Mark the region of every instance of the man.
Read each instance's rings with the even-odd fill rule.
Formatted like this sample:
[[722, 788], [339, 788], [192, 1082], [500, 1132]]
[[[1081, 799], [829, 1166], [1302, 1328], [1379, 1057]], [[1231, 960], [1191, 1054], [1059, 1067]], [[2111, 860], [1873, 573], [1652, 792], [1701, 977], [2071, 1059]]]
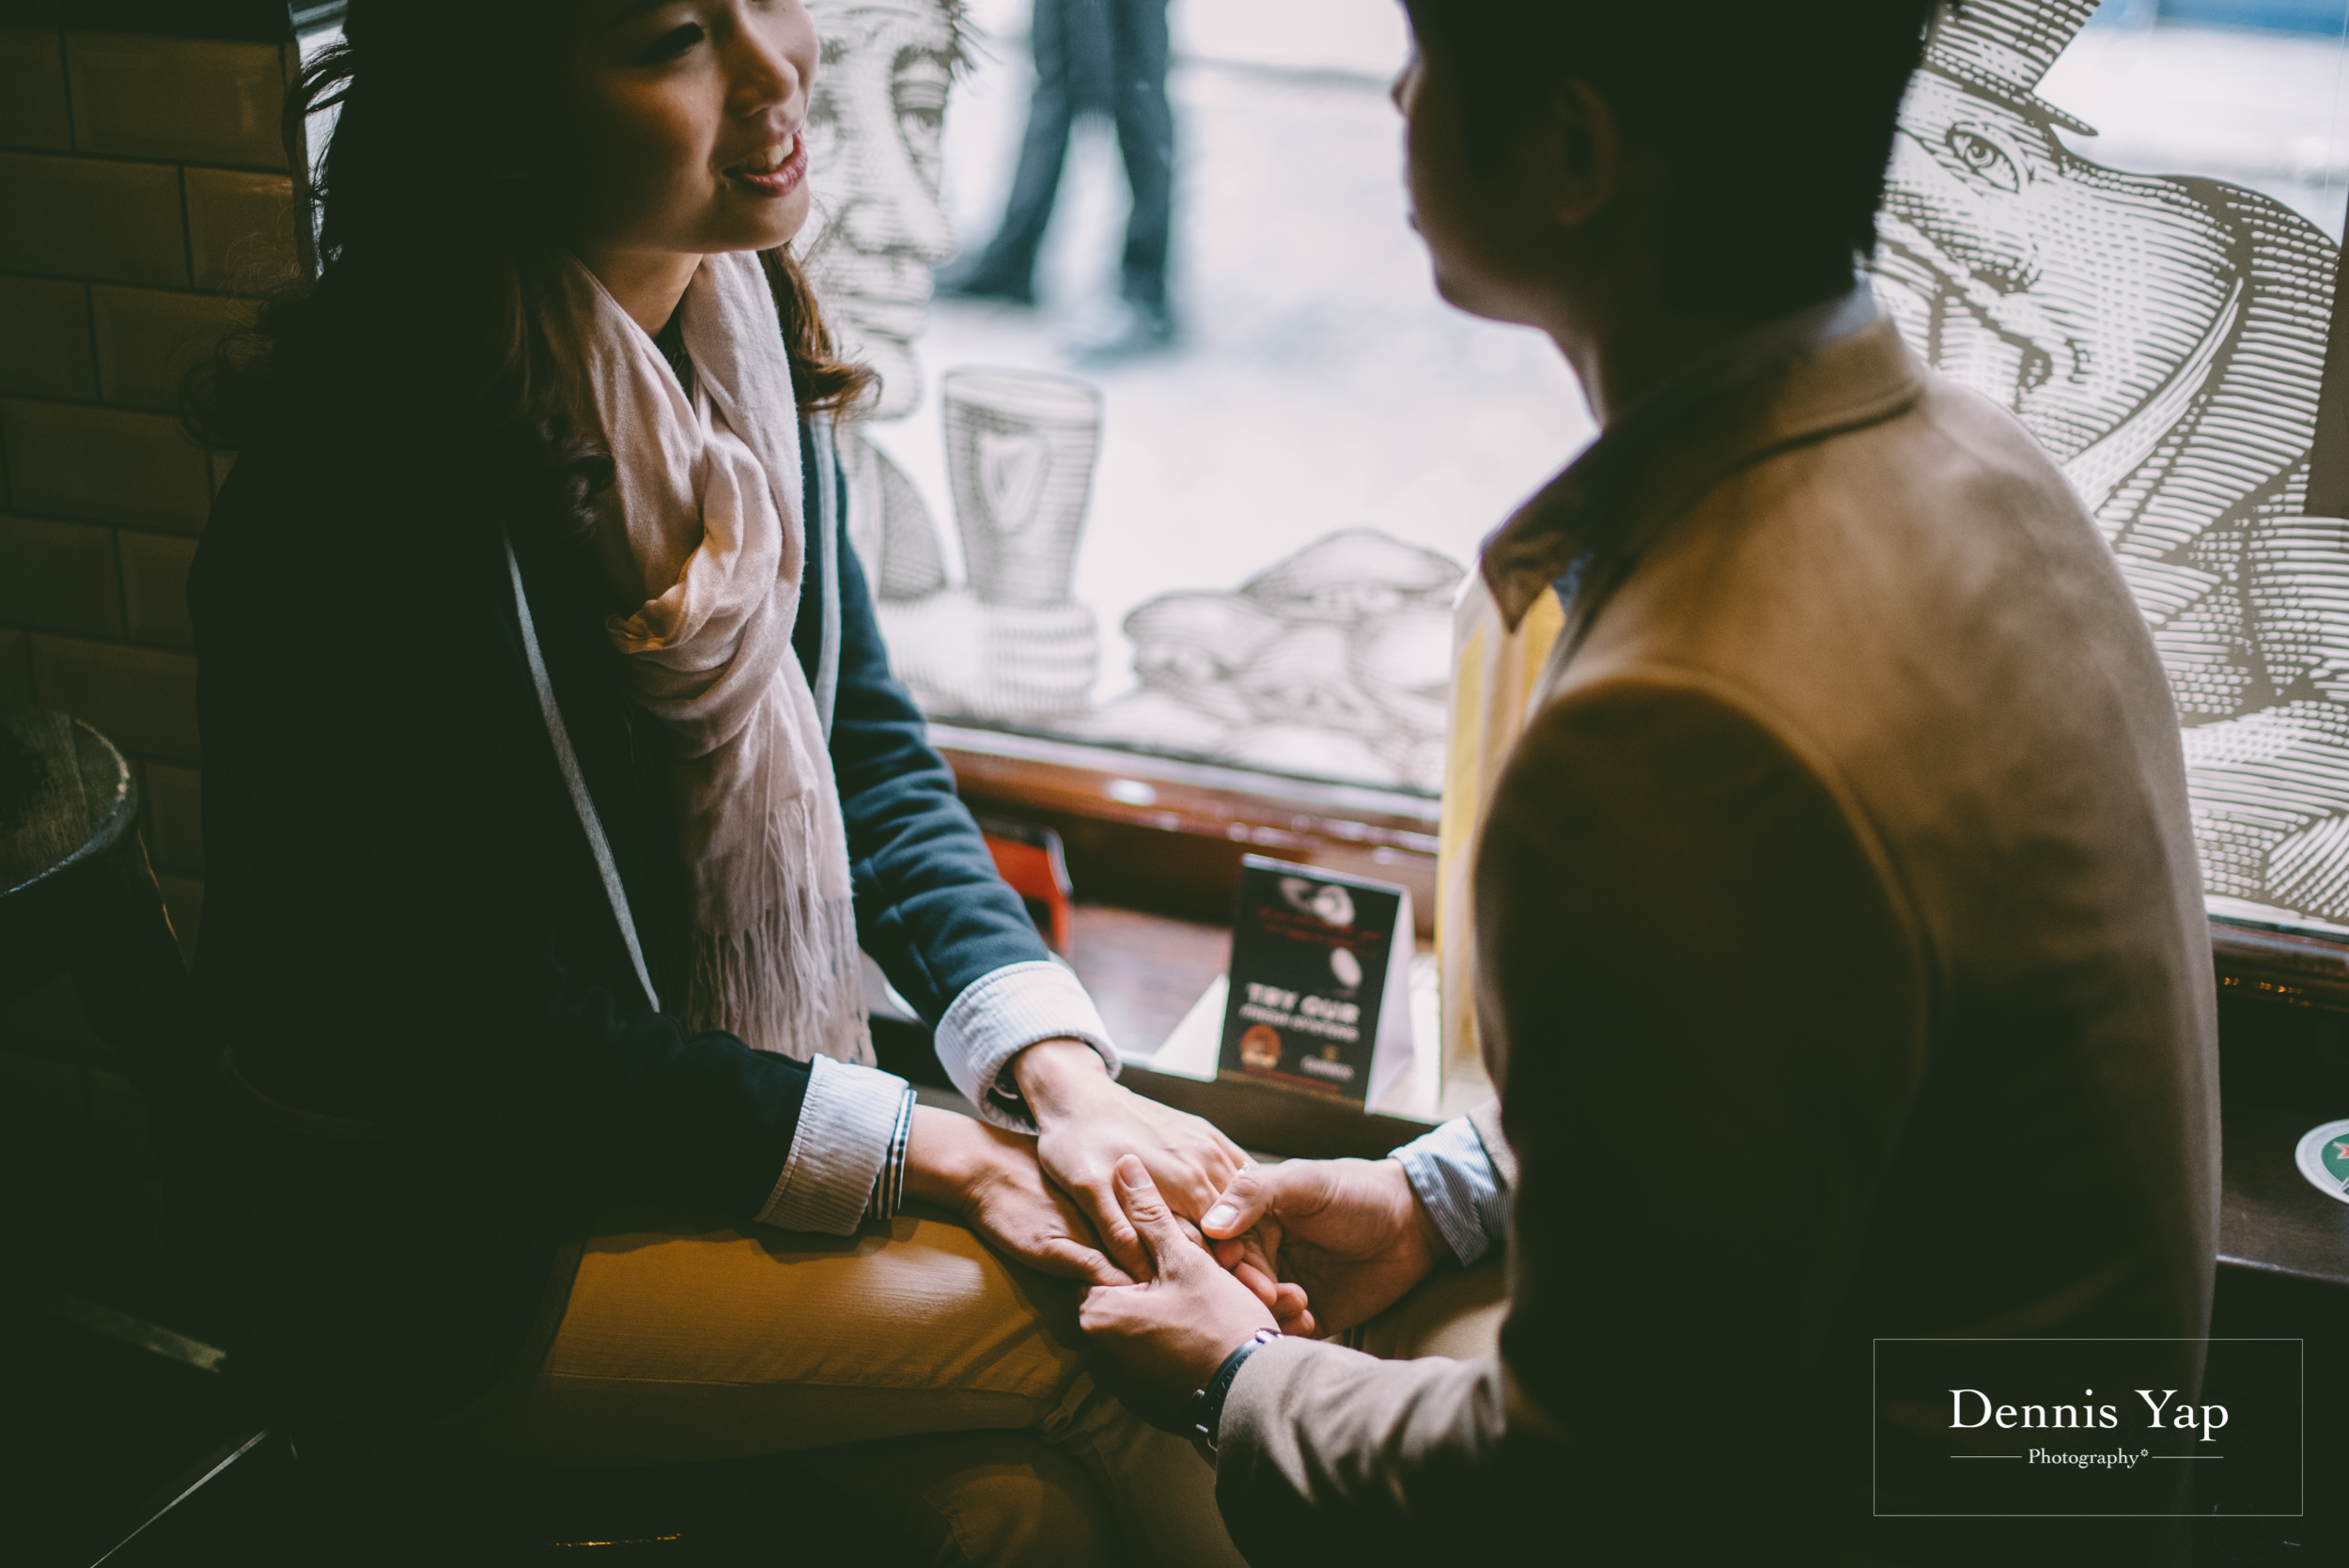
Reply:
[[[1477, 1032], [1501, 1101], [1381, 1162], [1299, 1162], [1242, 1175], [1202, 1228], [1306, 1290], [1268, 1303], [1179, 1236], [1137, 1163], [1118, 1172], [1158, 1269], [1148, 1283], [1088, 1292], [1082, 1321], [1144, 1390], [1179, 1398], [1219, 1455], [1219, 1506], [1252, 1563], [1529, 1560], [1602, 1563], [2165, 1561], [2183, 1545], [2178, 1520], [1942, 1520], [2024, 1476], [1964, 1465], [1938, 1368], [1876, 1358], [1876, 1340], [2040, 1338], [2032, 1375], [2076, 1400], [2097, 1336], [2136, 1338], [2135, 1381], [2195, 1389], [2212, 1284], [2217, 1150], [2213, 989], [2174, 714], [2154, 646], [2108, 551], [2056, 466], [2006, 412], [1924, 367], [1851, 272], [1867, 250], [1902, 92], [1920, 52], [1925, 0], [1700, 0], [1669, 8], [1553, 0], [1410, 0], [1418, 51], [1397, 84], [1415, 213], [1444, 297], [1471, 312], [1544, 328], [1574, 365], [1603, 429], [1596, 443], [1487, 540], [1468, 643], [1519, 637], [1544, 604], [1559, 629], [1515, 737], [1455, 808], [1480, 812], [1470, 931]], [[1307, 1337], [1369, 1320], [1438, 1269], [1506, 1243], [1510, 1297], [1496, 1356], [1387, 1361]], [[2146, 1467], [2155, 1508], [2176, 1507], [2189, 1465]]]
[[1081, 360], [1099, 364], [1171, 343], [1175, 330], [1167, 290], [1174, 161], [1174, 121], [1165, 88], [1170, 49], [1166, 0], [1035, 0], [1030, 32], [1035, 76], [1022, 146], [1003, 223], [988, 245], [941, 278], [941, 291], [956, 297], [1034, 303], [1034, 272], [1055, 203], [1074, 117], [1086, 110], [1106, 110], [1114, 121], [1132, 200], [1121, 262], [1119, 310], [1081, 334], [1072, 347]]

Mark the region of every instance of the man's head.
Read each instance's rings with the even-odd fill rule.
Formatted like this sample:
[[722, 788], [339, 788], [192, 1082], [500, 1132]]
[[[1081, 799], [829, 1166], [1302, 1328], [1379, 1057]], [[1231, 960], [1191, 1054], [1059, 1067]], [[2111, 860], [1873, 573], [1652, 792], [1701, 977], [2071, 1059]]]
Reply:
[[1898, 107], [1937, 0], [1682, 0], [1667, 7], [1606, 0], [1406, 0], [1419, 49], [1395, 95], [1409, 117], [1412, 198], [1446, 297], [1472, 311], [1512, 318], [1520, 295], [1546, 269], [1652, 261], [1674, 307], [1696, 311], [1766, 315], [1827, 297], [1847, 287], [1855, 262], [1868, 255]]

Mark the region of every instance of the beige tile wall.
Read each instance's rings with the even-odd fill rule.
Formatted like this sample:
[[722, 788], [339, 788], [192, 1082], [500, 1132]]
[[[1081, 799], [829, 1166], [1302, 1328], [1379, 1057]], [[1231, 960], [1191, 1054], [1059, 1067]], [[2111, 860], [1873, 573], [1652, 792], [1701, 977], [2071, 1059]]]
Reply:
[[178, 386], [188, 366], [254, 312], [252, 297], [292, 270], [293, 203], [277, 126], [287, 76], [286, 51], [275, 45], [0, 25], [0, 701], [32, 701], [85, 718], [132, 757], [145, 785], [147, 843], [183, 941], [192, 941], [201, 908], [200, 762], [185, 581], [210, 503], [232, 459], [207, 456], [189, 442], [177, 423]]

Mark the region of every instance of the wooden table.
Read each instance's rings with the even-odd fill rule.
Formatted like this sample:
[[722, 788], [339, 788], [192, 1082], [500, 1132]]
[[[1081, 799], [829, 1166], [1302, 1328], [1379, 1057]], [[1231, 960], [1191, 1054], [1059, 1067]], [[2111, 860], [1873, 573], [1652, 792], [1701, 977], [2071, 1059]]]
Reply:
[[[2272, 1001], [2245, 1003], [2231, 1001], [2222, 1011], [2224, 1167], [2218, 1261], [2222, 1267], [2288, 1278], [2315, 1286], [2349, 1290], [2349, 1206], [2315, 1191], [2299, 1173], [2292, 1158], [2298, 1136], [2325, 1120], [2349, 1115], [2349, 1079], [2339, 1080], [2331, 1058], [2349, 1063], [2349, 1021], [2333, 1034], [2326, 1014]], [[1114, 1038], [1136, 1059], [1154, 1051], [1228, 963], [1230, 936], [1224, 927], [1099, 905], [1078, 906], [1068, 958], [1092, 992]], [[1124, 1079], [1139, 1092], [1215, 1121], [1249, 1147], [1284, 1154], [1377, 1156], [1419, 1134], [1425, 1125], [1270, 1091], [1159, 1074], [1137, 1059]]]
[[2223, 1175], [2218, 1256], [2222, 1267], [2297, 1282], [2328, 1295], [2349, 1289], [2349, 1206], [2316, 1190], [2301, 1175], [2294, 1159], [2297, 1141], [2310, 1127], [2349, 1115], [2349, 1017], [2325, 1008], [2228, 996], [2221, 991], [2220, 1031]]
[[1257, 1085], [1213, 1081], [1153, 1070], [1147, 1060], [1228, 965], [1231, 940], [1227, 927], [1098, 905], [1080, 905], [1075, 912], [1068, 959], [1099, 1006], [1112, 1034], [1128, 1057], [1120, 1080], [1140, 1094], [1210, 1120], [1248, 1149], [1269, 1155], [1315, 1157], [1377, 1157], [1426, 1132], [1430, 1123], [1362, 1111], [1337, 1101]]
[[1081, 904], [1074, 908], [1068, 959], [1098, 1004], [1111, 1034], [1122, 1049], [1138, 1056], [1154, 1052], [1228, 963], [1232, 938], [1227, 927], [1096, 904]]
[[2224, 1153], [2218, 1258], [2221, 1266], [2278, 1275], [2337, 1290], [2349, 1290], [2349, 1205], [2327, 1197], [2311, 1187], [2295, 1165], [2294, 1153], [2300, 1136], [2333, 1116], [2250, 1100], [2226, 1104], [2223, 1112]]

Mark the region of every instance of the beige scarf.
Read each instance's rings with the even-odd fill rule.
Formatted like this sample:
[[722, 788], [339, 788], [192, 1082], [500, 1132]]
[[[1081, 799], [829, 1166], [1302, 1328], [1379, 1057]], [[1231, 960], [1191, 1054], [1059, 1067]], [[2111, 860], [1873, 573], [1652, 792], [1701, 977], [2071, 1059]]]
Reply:
[[639, 608], [607, 622], [635, 701], [674, 736], [681, 843], [692, 877], [692, 965], [683, 1017], [692, 1028], [726, 1030], [760, 1050], [869, 1063], [844, 823], [827, 746], [807, 678], [791, 646], [806, 555], [797, 407], [776, 307], [757, 256], [741, 252], [707, 256], [683, 299], [682, 333], [696, 381], [690, 398], [651, 339], [583, 266], [570, 269], [588, 383], [617, 469], [615, 486], [603, 499], [593, 546], [606, 577]]

